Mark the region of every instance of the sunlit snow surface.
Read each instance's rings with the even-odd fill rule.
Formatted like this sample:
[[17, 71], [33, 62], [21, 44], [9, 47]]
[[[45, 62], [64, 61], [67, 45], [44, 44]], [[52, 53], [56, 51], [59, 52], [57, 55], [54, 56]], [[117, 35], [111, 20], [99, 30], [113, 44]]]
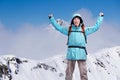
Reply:
[[[65, 55], [59, 55], [43, 60], [38, 61], [34, 60], [27, 59], [23, 58], [18, 58], [17, 56], [9, 55], [4, 55], [0, 57], [0, 67], [3, 72], [0, 73], [0, 80], [9, 80], [9, 79], [11, 75], [11, 80], [65, 80], [65, 73], [67, 60], [65, 59]], [[94, 55], [90, 54], [88, 54], [87, 62], [88, 78], [90, 80], [120, 80], [120, 47], [118, 46], [119, 47], [108, 48], [103, 50], [99, 52]], [[73, 80], [80, 80], [80, 76], [78, 67], [76, 62], [76, 67], [73, 76]], [[6, 67], [7, 69], [4, 68]]]

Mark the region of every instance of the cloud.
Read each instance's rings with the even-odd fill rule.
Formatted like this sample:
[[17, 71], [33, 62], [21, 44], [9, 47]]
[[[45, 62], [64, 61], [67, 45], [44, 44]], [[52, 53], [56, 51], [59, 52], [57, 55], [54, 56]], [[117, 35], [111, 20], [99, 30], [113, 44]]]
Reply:
[[[40, 25], [33, 25], [28, 23], [24, 24], [19, 28], [15, 31], [13, 32], [9, 30], [5, 29], [4, 25], [1, 22], [0, 25], [0, 55], [11, 54], [21, 57], [29, 58], [34, 59], [39, 59], [37, 60], [43, 59], [54, 56], [55, 55], [62, 54], [66, 54], [67, 48], [66, 44], [67, 42], [67, 36], [62, 35], [61, 33], [55, 30], [52, 26], [48, 24]], [[119, 37], [120, 31], [119, 24], [114, 22], [108, 22], [104, 20], [100, 28], [97, 32], [93, 34], [88, 37], [88, 43], [87, 45], [88, 53], [94, 53], [99, 50], [107, 47], [111, 47], [120, 45], [120, 35]], [[97, 19], [97, 14], [96, 17], [93, 17], [93, 15], [91, 11], [87, 9], [81, 9], [77, 11], [74, 13], [79, 13], [81, 14], [85, 24], [85, 26], [93, 26], [95, 22]], [[69, 21], [65, 21], [66, 23], [67, 25]], [[107, 16], [106, 14], [105, 16]]]
[[5, 29], [3, 24], [0, 22], [0, 54], [5, 54], [6, 52], [9, 48], [8, 44], [9, 46], [11, 43], [11, 39], [12, 35], [10, 34], [12, 34], [9, 30]]
[[10, 31], [3, 28], [5, 27], [1, 24], [0, 26], [1, 30], [0, 35], [1, 40], [0, 41], [0, 55], [11, 54], [22, 57], [34, 59], [42, 59], [50, 57], [61, 53], [63, 54], [67, 53], [65, 52], [66, 44], [66, 40], [65, 36], [64, 36], [58, 32], [51, 26], [47, 24], [46, 25], [34, 26], [36, 25], [26, 24], [22, 25], [22, 27], [18, 29], [14, 32], [8, 32]]

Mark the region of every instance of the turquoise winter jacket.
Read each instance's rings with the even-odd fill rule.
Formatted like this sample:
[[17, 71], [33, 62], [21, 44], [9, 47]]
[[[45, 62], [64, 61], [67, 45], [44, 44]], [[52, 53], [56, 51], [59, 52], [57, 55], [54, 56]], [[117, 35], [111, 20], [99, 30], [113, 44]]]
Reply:
[[[69, 48], [68, 47], [67, 52], [66, 58], [69, 60], [86, 60], [87, 58], [87, 56], [85, 50], [80, 48]], [[69, 46], [82, 46], [86, 47], [85, 37], [84, 37], [83, 33], [77, 32], [71, 32], [69, 36], [68, 45]], [[85, 35], [88, 36], [88, 35], [93, 33], [99, 29], [100, 25], [103, 20], [103, 17], [99, 16], [97, 20], [97, 21], [94, 26], [89, 27], [85, 27]], [[68, 36], [68, 32], [69, 28], [66, 28], [59, 25], [54, 18], [55, 17], [51, 17], [50, 20], [51, 24], [55, 27], [55, 29], [59, 31], [65, 35]], [[72, 31], [82, 31], [81, 26], [77, 27], [76, 28], [73, 24], [72, 27]]]

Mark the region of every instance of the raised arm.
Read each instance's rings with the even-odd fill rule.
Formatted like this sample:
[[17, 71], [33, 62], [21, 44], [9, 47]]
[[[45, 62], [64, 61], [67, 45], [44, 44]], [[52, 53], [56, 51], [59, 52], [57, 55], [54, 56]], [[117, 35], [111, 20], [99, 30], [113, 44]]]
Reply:
[[51, 23], [55, 28], [57, 30], [62, 33], [66, 35], [68, 35], [68, 28], [67, 28], [60, 26], [54, 18], [52, 14], [51, 14], [47, 17], [49, 17]]
[[102, 24], [104, 14], [101, 12], [99, 15], [99, 16], [94, 26], [90, 27], [86, 27], [85, 32], [86, 32], [86, 36], [87, 35], [91, 34], [95, 32], [99, 29], [101, 22]]

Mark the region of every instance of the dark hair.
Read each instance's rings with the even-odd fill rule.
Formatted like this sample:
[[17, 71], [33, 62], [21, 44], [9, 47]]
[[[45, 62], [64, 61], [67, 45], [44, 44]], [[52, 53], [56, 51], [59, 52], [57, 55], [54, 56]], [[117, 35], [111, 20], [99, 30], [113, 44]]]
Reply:
[[[74, 24], [73, 21], [75, 18], [79, 18], [80, 19], [80, 23], [83, 24], [83, 21], [81, 17], [80, 16], [76, 16], [72, 18], [74, 19], [71, 20], [71, 24], [70, 25]], [[80, 24], [79, 23], [79, 25], [80, 25]]]

